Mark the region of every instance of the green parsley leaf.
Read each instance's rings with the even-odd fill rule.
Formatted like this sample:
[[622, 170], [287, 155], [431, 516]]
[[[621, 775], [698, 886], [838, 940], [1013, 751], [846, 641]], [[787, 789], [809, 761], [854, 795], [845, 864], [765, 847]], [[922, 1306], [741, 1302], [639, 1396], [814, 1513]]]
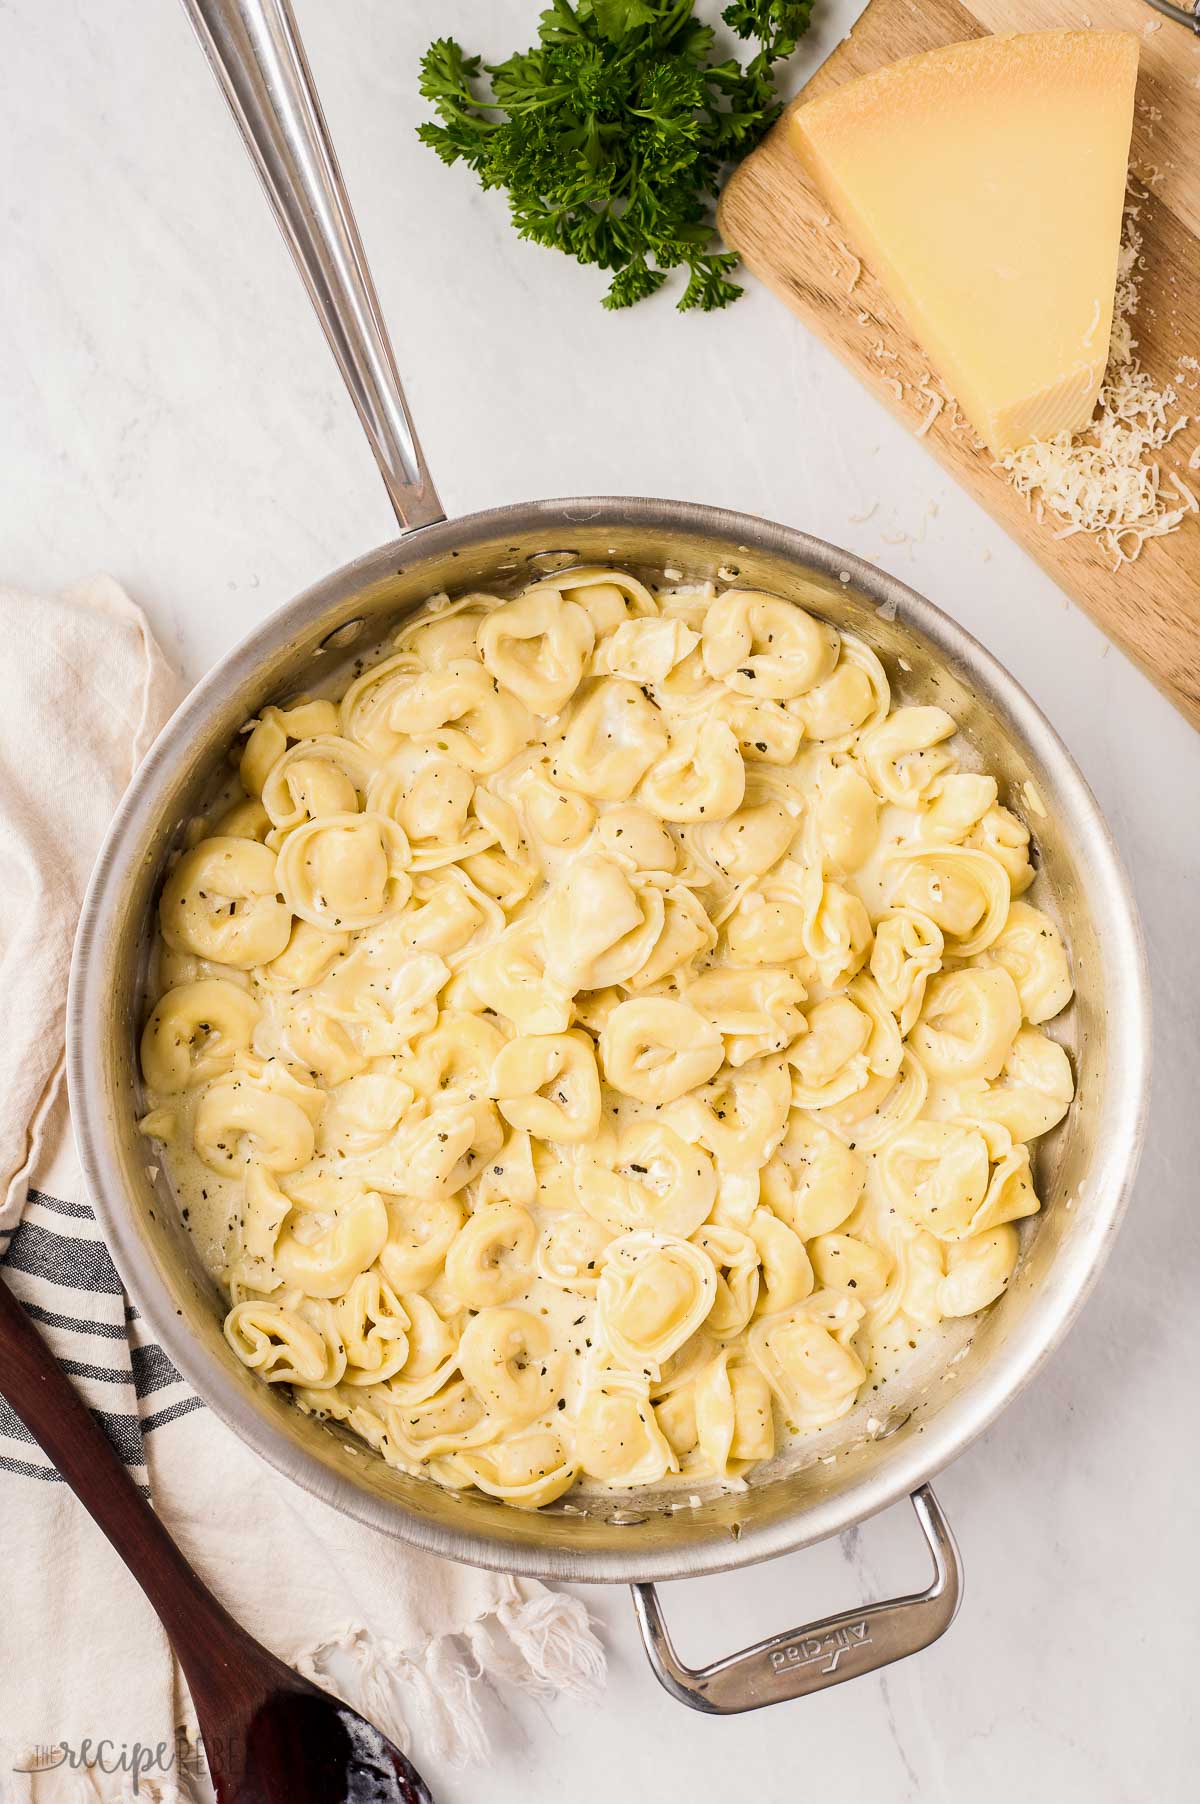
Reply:
[[554, 0], [539, 20], [537, 44], [487, 68], [450, 38], [433, 42], [421, 63], [420, 90], [437, 117], [419, 127], [419, 137], [448, 164], [465, 161], [486, 189], [503, 189], [518, 234], [613, 273], [603, 305], [624, 308], [657, 291], [676, 267], [686, 269], [687, 281], [677, 305], [681, 311], [723, 308], [743, 292], [730, 278], [738, 258], [719, 248], [713, 208], [725, 170], [755, 145], [780, 113], [771, 68], [792, 53], [811, 20], [813, 0], [732, 0], [721, 17], [735, 36], [758, 45], [748, 64], [713, 60], [715, 32], [693, 15], [693, 0]]

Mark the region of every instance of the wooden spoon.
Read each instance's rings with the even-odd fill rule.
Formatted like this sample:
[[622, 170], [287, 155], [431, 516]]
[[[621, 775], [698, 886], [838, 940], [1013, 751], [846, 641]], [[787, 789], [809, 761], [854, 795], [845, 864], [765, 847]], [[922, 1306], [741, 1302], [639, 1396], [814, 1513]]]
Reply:
[[209, 1768], [219, 1804], [432, 1804], [431, 1794], [409, 1761], [373, 1726], [278, 1660], [237, 1625], [197, 1575], [131, 1479], [99, 1425], [8, 1287], [0, 1280], [0, 1389], [134, 1575], [162, 1622], [186, 1678], [199, 1723]]

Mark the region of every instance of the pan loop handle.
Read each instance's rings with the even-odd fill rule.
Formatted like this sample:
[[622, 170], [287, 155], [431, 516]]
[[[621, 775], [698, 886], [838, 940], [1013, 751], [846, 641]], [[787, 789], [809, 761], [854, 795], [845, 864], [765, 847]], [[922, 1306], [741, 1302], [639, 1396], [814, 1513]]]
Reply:
[[924, 1592], [869, 1606], [787, 1631], [697, 1670], [685, 1666], [674, 1651], [653, 1583], [632, 1586], [635, 1610], [650, 1663], [660, 1683], [682, 1704], [709, 1714], [735, 1714], [808, 1695], [879, 1669], [927, 1647], [948, 1629], [958, 1610], [962, 1587], [961, 1568], [951, 1529], [930, 1488], [922, 1485], [910, 1498], [934, 1561], [934, 1579]]
[[355, 405], [402, 530], [445, 519], [406, 403], [371, 275], [289, 0], [183, 0], [184, 7], [236, 120]]

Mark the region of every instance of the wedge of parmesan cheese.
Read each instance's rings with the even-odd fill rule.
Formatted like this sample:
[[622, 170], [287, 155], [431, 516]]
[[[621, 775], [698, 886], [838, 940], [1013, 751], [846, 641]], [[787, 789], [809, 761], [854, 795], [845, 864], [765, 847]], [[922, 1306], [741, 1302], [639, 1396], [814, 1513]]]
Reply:
[[935, 49], [869, 74], [797, 109], [791, 120], [792, 142], [868, 268], [881, 280], [960, 408], [996, 457], [1083, 427], [1093, 414], [1108, 359], [1138, 58], [1138, 39], [1129, 33], [1067, 30], [982, 38]]

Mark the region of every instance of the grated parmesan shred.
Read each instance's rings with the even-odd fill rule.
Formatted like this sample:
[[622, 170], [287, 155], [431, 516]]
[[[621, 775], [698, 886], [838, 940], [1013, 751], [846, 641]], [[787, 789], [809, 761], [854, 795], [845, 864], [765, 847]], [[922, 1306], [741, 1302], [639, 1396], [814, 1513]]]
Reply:
[[1097, 414], [1086, 433], [1030, 443], [1004, 459], [1002, 466], [1019, 492], [1060, 521], [1054, 536], [1060, 540], [1083, 532], [1095, 538], [1114, 559], [1114, 568], [1135, 560], [1148, 540], [1176, 531], [1186, 515], [1197, 510], [1194, 496], [1172, 473], [1164, 470], [1159, 455], [1188, 419], [1170, 417], [1178, 396], [1173, 386], [1157, 387], [1138, 359], [1132, 323], [1138, 300], [1138, 273], [1142, 239], [1136, 221], [1138, 208], [1128, 208], [1120, 256], [1109, 361], [1099, 398]]

